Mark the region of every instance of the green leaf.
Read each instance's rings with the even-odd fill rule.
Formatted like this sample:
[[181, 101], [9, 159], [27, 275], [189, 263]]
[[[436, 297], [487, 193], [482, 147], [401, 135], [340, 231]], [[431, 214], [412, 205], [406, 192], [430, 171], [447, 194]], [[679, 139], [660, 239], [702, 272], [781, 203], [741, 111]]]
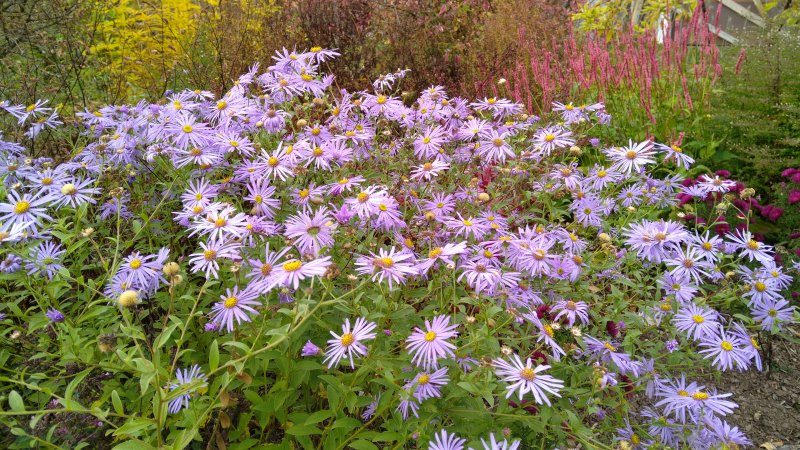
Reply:
[[12, 411], [19, 412], [25, 411], [25, 408], [23, 400], [20, 394], [17, 391], [13, 390], [8, 394], [8, 399], [9, 405]]
[[113, 404], [114, 409], [117, 414], [122, 415], [124, 414], [124, 409], [119, 395], [116, 390], [113, 390], [111, 394], [112, 406]]
[[209, 351], [209, 369], [212, 373], [218, 368], [219, 364], [219, 348], [218, 341], [215, 339], [211, 344]]
[[330, 410], [322, 410], [312, 413], [305, 421], [305, 425], [312, 424], [316, 424], [325, 420], [333, 416], [333, 412]]
[[134, 439], [118, 444], [111, 449], [114, 450], [155, 450], [155, 448], [148, 444], [138, 439]]
[[294, 436], [306, 436], [314, 434], [321, 434], [322, 431], [314, 425], [296, 425], [286, 430], [286, 434]]
[[[131, 436], [136, 436], [141, 435], [141, 431], [155, 426], [154, 421], [138, 418], [132, 418], [127, 421], [120, 427], [113, 432], [113, 436], [122, 436], [126, 435]], [[128, 448], [135, 448], [133, 447], [125, 447]]]
[[356, 450], [379, 450], [379, 448], [371, 442], [366, 440], [361, 439], [352, 442], [348, 445], [352, 448]]

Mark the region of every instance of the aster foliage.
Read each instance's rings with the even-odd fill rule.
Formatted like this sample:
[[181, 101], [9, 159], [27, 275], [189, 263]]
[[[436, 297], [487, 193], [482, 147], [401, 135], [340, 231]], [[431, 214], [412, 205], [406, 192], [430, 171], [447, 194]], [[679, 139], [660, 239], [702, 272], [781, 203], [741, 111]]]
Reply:
[[[171, 92], [160, 102], [108, 106], [76, 114], [81, 132], [73, 157], [64, 161], [34, 156], [29, 116], [50, 117], [57, 113], [43, 101], [27, 107], [0, 102], [9, 129], [0, 142], [3, 188], [0, 200], [0, 273], [5, 291], [0, 308], [0, 327], [15, 352], [0, 351], [2, 366], [25, 368], [2, 376], [0, 421], [12, 431], [0, 438], [5, 446], [35, 446], [47, 440], [69, 447], [58, 417], [87, 417], [109, 445], [121, 440], [129, 448], [182, 448], [207, 443], [313, 448], [505, 448], [556, 448], [576, 442], [704, 448], [747, 444], [747, 437], [726, 417], [738, 407], [731, 395], [691, 379], [699, 369], [763, 370], [761, 343], [797, 320], [796, 307], [785, 297], [799, 266], [779, 266], [773, 249], [746, 228], [720, 228], [717, 202], [731, 209], [732, 182], [709, 174], [684, 182], [693, 160], [672, 145], [651, 142], [601, 143], [596, 129], [614, 124], [602, 105], [555, 104], [551, 117], [528, 116], [521, 105], [499, 97], [469, 101], [434, 85], [414, 99], [397, 95], [404, 71], [386, 75], [362, 92], [337, 90], [323, 63], [339, 55], [334, 50], [279, 51], [270, 67], [254, 66], [220, 97], [203, 90]], [[692, 199], [715, 202], [704, 221], [684, 213]], [[45, 125], [58, 131], [60, 120]]]

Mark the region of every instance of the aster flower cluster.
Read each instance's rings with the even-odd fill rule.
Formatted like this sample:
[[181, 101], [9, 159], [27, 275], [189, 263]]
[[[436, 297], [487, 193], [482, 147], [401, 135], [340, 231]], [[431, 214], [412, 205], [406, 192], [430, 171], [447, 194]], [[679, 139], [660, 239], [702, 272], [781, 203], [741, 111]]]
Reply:
[[[638, 394], [628, 407], [633, 422], [620, 423], [600, 439], [625, 441], [640, 449], [652, 444], [705, 448], [750, 442], [724, 418], [737, 407], [729, 395], [673, 375], [655, 356], [666, 352], [725, 371], [763, 369], [759, 339], [797, 321], [797, 310], [783, 294], [791, 287], [793, 270], [775, 263], [775, 250], [747, 229], [720, 229], [715, 222], [679, 221], [672, 213], [692, 199], [721, 201], [736, 184], [711, 173], [686, 184], [683, 174], [695, 161], [679, 147], [648, 141], [609, 146], [586, 134], [611, 122], [602, 105], [554, 104], [551, 118], [530, 116], [514, 101], [492, 97], [471, 102], [435, 86], [423, 90], [413, 103], [395, 93], [405, 71], [382, 75], [366, 92], [333, 91], [333, 76], [323, 73], [324, 62], [339, 55], [317, 47], [305, 52], [282, 50], [264, 72], [256, 64], [219, 98], [206, 91], [169, 92], [161, 102], [106, 107], [78, 114], [87, 144], [73, 158], [60, 164], [25, 157], [24, 145], [0, 141], [5, 198], [0, 203], [0, 269], [7, 277], [31, 277], [41, 283], [59, 280], [65, 270], [79, 274], [76, 240], [95, 238], [87, 229], [71, 237], [57, 221], [86, 219], [122, 251], [92, 246], [109, 272], [93, 282], [125, 309], [146, 298], [147, 322], [173, 323], [199, 343], [190, 353], [177, 342], [175, 356], [205, 362], [202, 353], [213, 348], [215, 363], [175, 370], [167, 410], [176, 415], [218, 380], [223, 366], [247, 386], [248, 372], [259, 371], [263, 390], [244, 394], [252, 404], [270, 389], [320, 397], [297, 405], [289, 416], [293, 422], [312, 420], [298, 409], [324, 403], [337, 410], [319, 420], [347, 414], [367, 422], [399, 415], [402, 426], [438, 423], [430, 433], [430, 449], [464, 449], [469, 441], [485, 448], [519, 448], [509, 432], [460, 437], [446, 429], [464, 430], [458, 415], [446, 415], [453, 401], [476, 414], [489, 401], [526, 437], [525, 415], [582, 408]], [[6, 102], [0, 105], [20, 127], [54, 114], [43, 103], [21, 109]], [[70, 311], [48, 305], [42, 312], [61, 329], [73, 322]], [[585, 145], [598, 148], [588, 165], [579, 158]], [[149, 186], [150, 199], [138, 194], [133, 185]], [[652, 339], [636, 339], [647, 326]], [[186, 308], [187, 298], [197, 298], [195, 308]], [[347, 397], [357, 384], [361, 397]]]

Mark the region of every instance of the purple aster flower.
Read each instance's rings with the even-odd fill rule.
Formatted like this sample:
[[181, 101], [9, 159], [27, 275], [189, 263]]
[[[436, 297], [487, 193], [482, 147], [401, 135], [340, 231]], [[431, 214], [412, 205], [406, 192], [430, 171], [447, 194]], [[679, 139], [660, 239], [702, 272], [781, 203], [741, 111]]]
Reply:
[[705, 359], [714, 357], [713, 364], [718, 369], [724, 371], [733, 369], [734, 365], [741, 370], [745, 370], [749, 367], [750, 355], [748, 351], [744, 349], [737, 335], [733, 333], [726, 332], [720, 324], [718, 332], [704, 335], [699, 344], [700, 349], [699, 353], [703, 355]]
[[81, 179], [76, 177], [66, 182], [59, 187], [60, 195], [54, 203], [56, 209], [66, 206], [76, 208], [82, 204], [87, 203], [94, 204], [97, 202], [89, 195], [97, 195], [101, 192], [99, 188], [88, 187], [96, 182], [91, 178]]
[[166, 279], [160, 274], [168, 258], [169, 250], [163, 247], [158, 254], [144, 255], [137, 251], [123, 259], [116, 275], [118, 275], [125, 278], [128, 288], [151, 294], [157, 290], [160, 282], [166, 283]]
[[749, 261], [757, 260], [763, 264], [767, 265], [773, 263], [772, 251], [772, 247], [763, 243], [756, 241], [749, 231], [745, 231], [737, 230], [736, 234], [729, 233], [726, 237], [731, 241], [733, 248], [740, 251], [740, 255], [747, 257]]
[[279, 285], [288, 287], [291, 286], [294, 290], [298, 289], [300, 281], [310, 277], [324, 275], [331, 263], [331, 258], [327, 256], [305, 262], [295, 259], [291, 259], [276, 267], [272, 285], [269, 288]]
[[276, 210], [280, 207], [281, 203], [279, 199], [272, 198], [275, 192], [275, 187], [269, 185], [266, 179], [251, 180], [247, 185], [248, 193], [244, 200], [254, 203], [253, 214], [272, 219]]
[[685, 153], [682, 148], [676, 145], [667, 146], [666, 144], [655, 143], [655, 149], [666, 153], [665, 161], [670, 160], [674, 161], [677, 166], [688, 170], [695, 160]]
[[433, 247], [428, 253], [428, 258], [419, 260], [417, 265], [418, 273], [425, 276], [431, 268], [438, 263], [441, 264], [455, 264], [452, 258], [454, 256], [462, 254], [466, 249], [466, 242], [462, 242], [455, 244], [447, 244], [443, 247]]
[[65, 315], [61, 312], [55, 309], [50, 308], [45, 314], [51, 322], [56, 323], [60, 323], [64, 321], [65, 319]]
[[723, 420], [717, 417], [711, 416], [703, 419], [703, 422], [712, 436], [722, 448], [737, 448], [740, 446], [750, 446], [754, 444], [736, 427], [733, 427]]
[[506, 387], [508, 391], [506, 398], [511, 397], [518, 388], [518, 396], [521, 401], [524, 395], [528, 392], [532, 393], [537, 404], [544, 404], [551, 405], [547, 395], [548, 393], [557, 397], [561, 397], [559, 392], [564, 386], [564, 382], [549, 375], [543, 375], [542, 372], [550, 368], [550, 365], [539, 365], [534, 368], [529, 357], [524, 364], [518, 355], [514, 354], [510, 363], [502, 359], [495, 359], [492, 364], [496, 369], [497, 375], [510, 385]]
[[597, 227], [601, 227], [601, 220], [602, 206], [599, 198], [592, 196], [588, 196], [574, 202], [571, 206], [571, 210], [572, 210], [578, 223], [584, 227], [588, 227], [592, 226]]
[[576, 302], [572, 300], [563, 300], [556, 302], [553, 306], [552, 311], [557, 313], [553, 320], [558, 320], [562, 317], [565, 317], [567, 321], [567, 326], [570, 327], [575, 323], [576, 318], [580, 320], [584, 325], [588, 325], [589, 321], [589, 317], [588, 314], [589, 308], [588, 304], [582, 301]]
[[443, 367], [432, 373], [426, 371], [418, 374], [404, 385], [404, 389], [412, 391], [414, 396], [420, 403], [425, 400], [431, 398], [440, 397], [441, 393], [440, 388], [448, 383], [449, 379], [447, 375], [447, 367]]
[[368, 349], [362, 342], [369, 339], [374, 339], [377, 335], [372, 331], [376, 328], [376, 324], [369, 322], [362, 317], [358, 317], [351, 331], [350, 319], [345, 319], [345, 323], [342, 328], [342, 334], [338, 335], [332, 331], [330, 332], [334, 339], [328, 340], [328, 347], [323, 362], [328, 364], [328, 369], [338, 365], [343, 358], [349, 358], [351, 366], [354, 370], [354, 356], [366, 356]]
[[293, 240], [294, 244], [302, 254], [309, 254], [317, 257], [324, 248], [333, 246], [334, 240], [331, 233], [331, 228], [328, 224], [332, 222], [332, 218], [329, 214], [327, 207], [320, 207], [312, 216], [304, 212], [302, 212], [297, 215], [289, 217], [285, 223], [285, 236]]
[[352, 189], [361, 185], [366, 179], [362, 176], [357, 176], [353, 177], [343, 177], [336, 183], [331, 184], [327, 186], [329, 195], [337, 196], [343, 194], [344, 192], [348, 192]]
[[694, 298], [698, 288], [687, 279], [678, 277], [674, 277], [666, 271], [658, 281], [658, 283], [664, 290], [666, 295], [674, 295], [678, 302], [683, 303], [689, 302]]
[[240, 252], [241, 244], [234, 242], [227, 242], [211, 239], [206, 243], [200, 242], [202, 252], [190, 254], [189, 261], [192, 265], [191, 273], [196, 273], [201, 271], [205, 273], [206, 278], [218, 278], [219, 264], [222, 259], [236, 260], [240, 259]]
[[655, 153], [653, 149], [653, 143], [649, 141], [644, 141], [635, 145], [629, 140], [629, 146], [620, 148], [616, 147], [604, 150], [605, 155], [614, 162], [615, 168], [624, 173], [629, 174], [632, 172], [638, 172], [648, 164], [656, 163], [653, 157]]
[[428, 442], [428, 450], [463, 450], [467, 439], [460, 438], [454, 434], [448, 434], [446, 430], [441, 430], [440, 432], [434, 435], [434, 439]]
[[638, 377], [641, 371], [642, 367], [641, 363], [632, 361], [630, 355], [618, 351], [619, 344], [613, 341], [601, 341], [590, 336], [584, 336], [584, 341], [586, 344], [587, 352], [592, 354], [592, 358], [604, 363], [613, 362], [622, 373], [631, 372], [633, 375]]
[[344, 203], [362, 219], [367, 219], [371, 216], [377, 214], [379, 210], [379, 204], [383, 202], [384, 198], [388, 196], [388, 193], [382, 188], [378, 186], [370, 186], [364, 189], [354, 198], [348, 198]]
[[30, 250], [28, 262], [25, 265], [25, 269], [28, 270], [28, 274], [31, 275], [42, 273], [52, 280], [59, 270], [65, 267], [61, 263], [61, 259], [67, 251], [60, 245], [46, 240]]
[[407, 340], [407, 349], [412, 357], [412, 363], [425, 369], [438, 368], [438, 359], [448, 357], [454, 358], [456, 346], [446, 340], [457, 336], [459, 334], [455, 330], [458, 326], [458, 324], [450, 325], [450, 317], [445, 315], [441, 315], [434, 318], [432, 322], [427, 320], [425, 322], [425, 332], [417, 326]]
[[569, 147], [575, 145], [575, 141], [572, 137], [572, 133], [564, 128], [556, 126], [552, 126], [538, 129], [533, 137], [532, 142], [534, 152], [547, 156], [551, 154], [555, 149]]
[[517, 441], [509, 443], [507, 440], [498, 441], [495, 437], [493, 433], [490, 433], [490, 438], [488, 443], [481, 437], [481, 442], [485, 450], [518, 450], [521, 441]]
[[234, 206], [225, 204], [213, 204], [206, 207], [206, 217], [197, 217], [190, 229], [192, 230], [190, 236], [197, 234], [204, 236], [208, 236], [212, 239], [227, 240], [225, 239], [241, 237], [246, 233], [246, 214], [238, 212]]
[[707, 270], [712, 269], [711, 265], [697, 249], [696, 247], [688, 247], [684, 249], [682, 248], [674, 249], [672, 258], [666, 259], [663, 262], [669, 267], [671, 267], [670, 274], [681, 279], [686, 279], [690, 278], [694, 280], [698, 283], [702, 283], [702, 276], [709, 277], [710, 275]]
[[499, 162], [500, 164], [505, 163], [506, 158], [514, 158], [515, 154], [514, 150], [508, 142], [511, 137], [510, 132], [499, 132], [494, 129], [490, 129], [482, 134], [478, 149], [478, 153], [482, 156], [487, 163]]
[[671, 339], [673, 340], [669, 340], [665, 343], [665, 347], [666, 349], [669, 353], [672, 353], [678, 348], [679, 344], [677, 340]]
[[407, 224], [402, 220], [398, 202], [392, 197], [384, 197], [378, 204], [378, 210], [372, 225], [378, 230], [389, 231], [406, 228]]
[[247, 288], [240, 292], [237, 285], [233, 290], [227, 289], [225, 295], [220, 296], [221, 301], [215, 303], [212, 309], [212, 321], [219, 323], [221, 327], [225, 327], [229, 333], [233, 331], [234, 327], [234, 320], [239, 324], [252, 321], [248, 314], [256, 315], [260, 314], [252, 307], [261, 305], [261, 302], [256, 300], [259, 295], [255, 290]]
[[426, 162], [414, 168], [411, 172], [411, 180], [423, 180], [428, 181], [439, 175], [439, 173], [450, 168], [450, 164], [440, 160], [436, 159], [430, 162]]
[[366, 421], [373, 417], [377, 409], [380, 399], [380, 393], [377, 397], [373, 397], [374, 399], [364, 410], [362, 414], [361, 413], [362, 420]]
[[46, 214], [47, 207], [55, 200], [54, 194], [47, 193], [43, 190], [37, 194], [31, 195], [27, 193], [21, 194], [13, 190], [8, 192], [7, 203], [0, 203], [0, 213], [6, 213], [0, 217], [4, 231], [9, 229], [15, 224], [24, 224], [27, 230], [35, 233], [37, 230], [37, 226], [41, 226], [42, 219], [53, 221], [52, 217]]
[[704, 309], [692, 303], [689, 303], [682, 306], [672, 320], [677, 329], [686, 333], [688, 337], [695, 340], [699, 340], [708, 335], [712, 335], [716, 334], [719, 326], [718, 317], [718, 313], [712, 309]]
[[371, 253], [367, 256], [359, 256], [356, 262], [357, 269], [356, 270], [359, 274], [371, 276], [372, 281], [382, 282], [388, 280], [389, 290], [393, 289], [396, 284], [404, 284], [406, 277], [417, 273], [413, 253], [406, 252], [405, 250], [399, 252], [393, 247], [387, 251], [384, 249], [379, 249], [379, 254]]
[[775, 299], [768, 299], [754, 306], [752, 312], [753, 318], [761, 324], [762, 330], [769, 331], [774, 327], [781, 329], [784, 324], [794, 323], [794, 317], [795, 307], [783, 298], [777, 298]]
[[305, 357], [312, 356], [317, 356], [321, 353], [321, 349], [315, 345], [310, 339], [302, 348], [301, 356]]
[[440, 155], [440, 151], [443, 151], [442, 146], [448, 141], [445, 137], [445, 130], [439, 126], [429, 127], [419, 136], [415, 140], [413, 144], [415, 156], [420, 160], [430, 160], [436, 158]]
[[168, 410], [170, 414], [174, 414], [185, 408], [188, 408], [191, 397], [200, 392], [208, 386], [207, 377], [203, 374], [199, 365], [193, 365], [190, 369], [176, 369], [176, 381], [169, 384], [170, 392], [179, 391], [180, 395], [169, 402]]

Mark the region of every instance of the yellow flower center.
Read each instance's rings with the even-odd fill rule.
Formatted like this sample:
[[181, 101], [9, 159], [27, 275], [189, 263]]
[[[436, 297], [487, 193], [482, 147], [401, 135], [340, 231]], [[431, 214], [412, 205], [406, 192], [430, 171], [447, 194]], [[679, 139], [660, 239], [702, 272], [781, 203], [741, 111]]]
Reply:
[[385, 103], [387, 99], [386, 98], [386, 97], [381, 95], [376, 98], [376, 103], [381, 104], [381, 105]]
[[231, 309], [235, 307], [238, 303], [238, 298], [234, 296], [229, 296], [224, 302], [224, 307], [227, 309]]
[[613, 352], [616, 352], [617, 350], [615, 347], [608, 342], [604, 342], [604, 344], [603, 345], [609, 350]]
[[429, 342], [433, 341], [436, 337], [437, 336], [435, 332], [433, 331], [427, 331], [424, 337], [425, 341]]
[[229, 142], [230, 145], [235, 148], [239, 146], [240, 144], [239, 145], [238, 141], [233, 140]]
[[215, 250], [209, 249], [203, 252], [204, 259], [208, 261], [210, 261], [216, 259], [217, 253]]
[[347, 178], [343, 178], [339, 180], [339, 184], [347, 184], [349, 181], [349, 179]]
[[383, 212], [387, 211], [388, 208], [387, 207], [385, 204], [380, 204], [379, 207], [380, 211], [385, 211]]
[[547, 134], [544, 138], [545, 141], [547, 142], [551, 142], [555, 140], [555, 136], [552, 134]]
[[427, 144], [431, 142], [431, 138], [430, 137], [426, 137], [423, 139], [423, 143], [426, 144]]
[[260, 269], [260, 273], [264, 276], [268, 276], [272, 271], [272, 265], [268, 263], [266, 263], [262, 265]]
[[358, 202], [363, 203], [364, 203], [368, 200], [369, 196], [370, 195], [366, 192], [363, 192], [362, 190], [362, 192], [358, 194], [357, 198]]
[[543, 325], [543, 327], [544, 330], [547, 335], [552, 338], [554, 335], [554, 331], [551, 325], [547, 324]]
[[756, 241], [751, 239], [746, 244], [748, 249], [753, 250], [758, 250], [760, 246], [759, 242]]
[[222, 110], [226, 109], [228, 105], [226, 101], [219, 101], [218, 103], [217, 101], [216, 107], [218, 110]]
[[220, 228], [226, 225], [227, 225], [227, 220], [223, 218], [217, 218], [214, 222], [214, 224], [216, 228]]
[[19, 215], [27, 213], [30, 209], [30, 203], [26, 201], [22, 200], [22, 201], [17, 202], [14, 208], [14, 213]]
[[433, 164], [429, 162], [427, 162], [423, 164], [423, 168], [425, 171], [429, 171], [433, 168]]
[[688, 397], [689, 395], [689, 393], [687, 391], [683, 390], [679, 390], [677, 393], [678, 396], [684, 397]]
[[142, 265], [142, 261], [138, 259], [133, 259], [130, 263], [130, 267], [133, 269], [137, 269], [141, 267]]
[[313, 78], [310, 74], [304, 73], [301, 76], [302, 80], [308, 82], [314, 79]]
[[187, 124], [182, 127], [182, 131], [185, 133], [190, 133], [193, 131], [193, 127], [191, 125]]
[[269, 158], [268, 162], [267, 162], [270, 167], [275, 167], [279, 164], [279, 160], [275, 157], [274, 156]]
[[463, 220], [462, 222], [464, 226], [465, 226], [469, 227], [473, 225], [473, 223], [471, 221], [467, 220]]
[[777, 315], [777, 310], [773, 309], [771, 309], [768, 311], [768, 315], [772, 317], [776, 317]]
[[525, 380], [528, 381], [532, 381], [535, 379], [536, 375], [533, 369], [532, 368], [528, 368], [526, 367], [520, 371], [520, 377]]
[[308, 197], [310, 192], [309, 191], [308, 189], [304, 189], [300, 191], [299, 190], [298, 196], [299, 194], [300, 198], [304, 198]]
[[493, 145], [497, 147], [499, 147], [503, 146], [505, 142], [501, 139], [499, 138], [495, 138], [493, 141]]
[[720, 345], [721, 348], [725, 351], [730, 351], [733, 349], [733, 345], [730, 342], [726, 341], [722, 341]]
[[635, 151], [631, 150], [630, 150], [626, 152], [625, 157], [630, 160], [634, 160], [635, 159], [637, 155]]
[[766, 289], [766, 284], [761, 281], [757, 281], [754, 285], [755, 290], [759, 292], [764, 292]]
[[429, 258], [435, 258], [442, 254], [442, 250], [441, 247], [437, 247], [429, 251]]
[[603, 170], [599, 171], [598, 170], [597, 176], [600, 178], [602, 178], [606, 176], [607, 174], [607, 172]]
[[424, 385], [430, 382], [430, 376], [426, 374], [422, 375], [418, 378], [418, 384], [420, 385]]
[[390, 268], [394, 265], [394, 261], [389, 257], [381, 257], [383, 258], [379, 258], [381, 266], [385, 268]]
[[291, 261], [283, 264], [283, 267], [284, 271], [289, 272], [293, 272], [298, 270], [302, 267], [302, 263], [300, 261], [294, 260], [296, 261]]
[[45, 186], [47, 186], [52, 185], [52, 184], [54, 180], [50, 177], [46, 177], [42, 179], [41, 184]]
[[705, 320], [703, 316], [699, 315], [694, 315], [693, 317], [693, 321], [698, 324], [704, 323]]
[[347, 333], [343, 335], [342, 335], [340, 339], [340, 342], [343, 347], [348, 347], [354, 343], [355, 342], [355, 338], [352, 333]]
[[702, 401], [706, 400], [710, 397], [709, 396], [706, 392], [700, 391], [698, 391], [692, 394], [692, 398], [695, 400]]
[[713, 245], [709, 242], [705, 242], [702, 244], [702, 248], [707, 251], [710, 251], [713, 247]]
[[199, 148], [195, 147], [190, 150], [190, 154], [193, 156], [198, 156], [202, 155], [202, 150]]
[[660, 305], [660, 309], [663, 311], [667, 312], [672, 310], [672, 308], [671, 304], [667, 303], [663, 303]]

